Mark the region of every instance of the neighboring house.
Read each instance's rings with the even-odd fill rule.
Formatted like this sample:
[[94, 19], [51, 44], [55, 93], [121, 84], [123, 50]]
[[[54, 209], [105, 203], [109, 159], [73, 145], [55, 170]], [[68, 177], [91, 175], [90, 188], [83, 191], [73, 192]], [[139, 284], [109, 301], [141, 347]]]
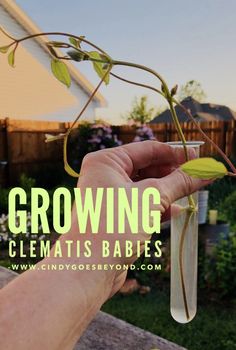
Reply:
[[[196, 120], [201, 122], [208, 121], [222, 120], [225, 121], [236, 120], [236, 112], [232, 111], [229, 107], [223, 105], [219, 105], [210, 103], [201, 103], [197, 101], [191, 97], [188, 97], [181, 102], [192, 114], [196, 119]], [[158, 116], [153, 119], [150, 123], [163, 123], [172, 122], [171, 114], [169, 109], [167, 109]], [[186, 122], [190, 121], [190, 120], [178, 105], [175, 109], [178, 116], [180, 122]]]
[[[68, 67], [72, 78], [72, 83], [69, 89], [55, 79], [51, 72], [50, 63], [51, 57], [44, 43], [53, 39], [51, 38], [39, 37], [27, 41], [19, 45], [16, 52], [16, 60], [14, 69], [8, 66], [6, 54], [0, 54], [0, 78], [1, 76], [0, 91], [1, 100], [0, 109], [0, 118], [9, 117], [15, 119], [22, 119], [70, 121], [74, 119], [87, 100], [94, 88], [88, 80], [75, 68], [73, 64], [68, 63]], [[18, 38], [31, 34], [42, 32], [13, 0], [0, 0], [0, 26], [11, 35]], [[106, 105], [105, 101], [101, 94], [97, 93], [83, 116], [89, 120], [93, 120], [95, 116], [95, 109]], [[10, 39], [0, 32], [0, 47], [8, 44]]]

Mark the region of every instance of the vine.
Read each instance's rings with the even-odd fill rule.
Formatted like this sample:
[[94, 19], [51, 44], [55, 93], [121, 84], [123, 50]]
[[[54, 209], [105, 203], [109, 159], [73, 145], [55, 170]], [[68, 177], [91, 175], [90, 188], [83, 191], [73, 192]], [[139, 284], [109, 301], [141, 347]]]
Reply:
[[[44, 44], [52, 57], [51, 62], [51, 69], [53, 74], [58, 80], [69, 88], [71, 84], [71, 79], [69, 69], [64, 61], [74, 61], [78, 62], [85, 61], [90, 61], [100, 80], [98, 84], [66, 133], [55, 136], [47, 135], [46, 142], [50, 142], [59, 139], [64, 139], [63, 154], [65, 169], [70, 176], [79, 177], [78, 173], [74, 171], [68, 163], [67, 156], [67, 145], [69, 135], [103, 83], [108, 85], [111, 76], [124, 82], [152, 90], [160, 95], [167, 101], [177, 133], [182, 144], [185, 152], [186, 163], [181, 166], [182, 170], [189, 175], [194, 177], [210, 179], [220, 178], [226, 175], [236, 177], [236, 168], [227, 156], [204, 132], [191, 113], [179, 102], [174, 97], [177, 91], [177, 85], [170, 89], [162, 76], [154, 70], [144, 65], [120, 60], [114, 60], [101, 48], [84, 37], [67, 33], [55, 32], [48, 32], [29, 35], [18, 39], [14, 38], [1, 28], [0, 29], [11, 41], [8, 45], [0, 47], [0, 52], [4, 54], [8, 53], [8, 62], [11, 67], [15, 67], [15, 56], [17, 49], [22, 42], [38, 37], [51, 36], [67, 37], [68, 42], [60, 41], [49, 41]], [[206, 141], [212, 144], [216, 151], [221, 155], [232, 171], [228, 171], [222, 163], [218, 162], [211, 158], [202, 158], [189, 160], [187, 149], [186, 140], [175, 110], [174, 105], [179, 106], [195, 125]], [[184, 225], [180, 239], [179, 256], [180, 275], [186, 318], [189, 319], [189, 314], [183, 270], [183, 248], [186, 231], [192, 215], [196, 213], [197, 209], [192, 196], [188, 196], [189, 207], [185, 208], [186, 214]], [[159, 82], [160, 88], [138, 82], [131, 81], [112, 72], [112, 69], [116, 66], [126, 66], [144, 71], [154, 76]], [[92, 47], [94, 51], [87, 51], [82, 48], [82, 43]], [[57, 49], [66, 50], [66, 54], [62, 56]]]

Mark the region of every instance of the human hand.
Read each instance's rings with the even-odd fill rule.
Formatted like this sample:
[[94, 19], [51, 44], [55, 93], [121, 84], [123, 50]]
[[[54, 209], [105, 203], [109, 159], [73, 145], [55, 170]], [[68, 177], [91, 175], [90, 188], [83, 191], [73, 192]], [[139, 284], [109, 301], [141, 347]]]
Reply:
[[[111, 187], [115, 189], [122, 187], [126, 189], [126, 193], [130, 193], [133, 187], [138, 188], [140, 196], [145, 189], [149, 187], [153, 187], [159, 190], [161, 198], [161, 203], [158, 209], [162, 212], [162, 221], [168, 220], [170, 216], [170, 205], [178, 199], [196, 191], [210, 182], [190, 177], [179, 169], [180, 165], [185, 162], [185, 156], [183, 148], [173, 148], [167, 144], [162, 143], [155, 141], [144, 141], [130, 144], [110, 149], [89, 153], [84, 159], [78, 184], [82, 193], [88, 186], [95, 190], [99, 187], [106, 188]], [[132, 257], [127, 258], [124, 253], [125, 249], [125, 241], [130, 240], [134, 245], [139, 240], [143, 251], [145, 241], [150, 240], [150, 235], [147, 235], [140, 225], [139, 234], [132, 234], [128, 225], [125, 234], [106, 234], [106, 202], [102, 208], [101, 220], [98, 234], [94, 235], [90, 233], [89, 226], [85, 236], [79, 238], [81, 240], [90, 238], [93, 243], [92, 255], [97, 263], [130, 264], [134, 262], [137, 258], [135, 249]], [[106, 260], [102, 257], [101, 240], [109, 240], [111, 250], [117, 240], [119, 239], [122, 253], [122, 257], [116, 258], [112, 257]], [[112, 272], [114, 277], [110, 286], [110, 294], [114, 294], [122, 285], [126, 276], [126, 272]], [[195, 153], [194, 149], [188, 149], [190, 159], [195, 157]], [[178, 214], [179, 206], [172, 205], [172, 213]], [[72, 235], [76, 235], [77, 230], [72, 228]], [[139, 218], [141, 215], [142, 209], [140, 204], [139, 211]]]
[[[123, 253], [126, 238], [135, 244], [138, 240], [143, 244], [151, 237], [140, 226], [139, 234], [132, 234], [128, 226], [125, 234], [105, 234], [106, 209], [104, 204], [102, 208], [101, 223], [98, 234], [93, 234], [87, 226], [86, 234], [79, 234], [75, 206], [72, 213], [72, 228], [68, 233], [61, 236], [60, 241], [62, 249], [66, 252], [66, 240], [77, 241], [81, 243], [86, 239], [90, 239], [93, 243], [92, 256], [88, 258], [78, 258], [73, 249], [70, 256], [63, 254], [59, 257], [52, 255], [39, 262], [35, 268], [22, 274], [1, 291], [0, 306], [0, 320], [2, 325], [0, 334], [2, 349], [16, 349], [73, 349], [76, 342], [98, 311], [103, 303], [121, 287], [126, 277], [126, 273], [114, 270], [85, 270], [64, 268], [60, 271], [59, 267], [64, 263], [64, 267], [82, 264], [129, 264], [135, 261], [137, 256], [135, 250], [131, 258], [126, 258], [124, 254], [120, 257], [114, 259], [112, 256], [103, 261], [100, 245], [103, 239], [109, 240], [111, 247], [118, 239]], [[137, 187], [140, 194], [148, 187], [155, 187], [160, 191], [161, 203], [159, 207], [163, 220], [169, 218], [169, 207], [174, 201], [195, 191], [209, 182], [191, 178], [178, 169], [179, 165], [185, 161], [184, 153], [182, 148], [172, 148], [168, 145], [154, 141], [145, 141], [115, 148], [92, 153], [85, 157], [82, 165], [81, 174], [78, 184], [81, 190], [81, 194], [89, 187], [95, 190], [99, 187], [116, 189], [122, 187], [129, 193], [133, 187]], [[41, 268], [45, 266], [55, 266], [58, 265], [58, 270]], [[189, 149], [190, 157], [194, 157], [194, 151]], [[40, 325], [29, 332], [33, 325]]]

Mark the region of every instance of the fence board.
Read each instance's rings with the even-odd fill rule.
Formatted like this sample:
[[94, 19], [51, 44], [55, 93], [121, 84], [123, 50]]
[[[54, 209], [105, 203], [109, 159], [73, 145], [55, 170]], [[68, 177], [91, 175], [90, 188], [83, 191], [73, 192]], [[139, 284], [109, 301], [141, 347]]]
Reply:
[[[46, 164], [57, 164], [62, 162], [62, 140], [51, 143], [44, 143], [45, 133], [57, 134], [66, 132], [72, 123], [67, 123], [40, 121], [16, 120], [8, 119], [0, 119], [0, 185], [8, 183], [8, 185], [14, 183], [22, 171], [27, 172], [31, 169], [37, 169]], [[222, 121], [201, 122], [201, 127], [206, 134], [229, 156], [236, 155], [236, 121], [226, 122]], [[157, 140], [163, 142], [179, 140], [178, 135], [172, 123], [150, 124], [150, 126]], [[136, 134], [135, 127], [124, 125], [119, 126], [114, 126], [113, 129], [123, 143], [127, 143], [132, 142]], [[193, 122], [191, 122], [181, 124], [184, 133], [187, 140], [205, 140]], [[206, 156], [217, 155], [214, 148], [210, 143], [206, 143], [201, 149], [201, 156]], [[3, 164], [7, 161], [7, 166]]]

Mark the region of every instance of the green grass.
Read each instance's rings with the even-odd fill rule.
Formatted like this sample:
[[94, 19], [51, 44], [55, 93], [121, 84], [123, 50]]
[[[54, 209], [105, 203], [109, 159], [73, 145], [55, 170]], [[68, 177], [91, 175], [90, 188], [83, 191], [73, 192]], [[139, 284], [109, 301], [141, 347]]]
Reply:
[[107, 302], [103, 307], [103, 311], [111, 314], [128, 322], [153, 333], [185, 347], [189, 350], [236, 350], [236, 334], [235, 330], [236, 320], [236, 312], [235, 308], [207, 302], [199, 306], [196, 316], [193, 321], [186, 325], [179, 324], [172, 319], [169, 310], [169, 297], [163, 292], [152, 291], [149, 295], [142, 296], [138, 294], [134, 294], [125, 297], [117, 295]]

